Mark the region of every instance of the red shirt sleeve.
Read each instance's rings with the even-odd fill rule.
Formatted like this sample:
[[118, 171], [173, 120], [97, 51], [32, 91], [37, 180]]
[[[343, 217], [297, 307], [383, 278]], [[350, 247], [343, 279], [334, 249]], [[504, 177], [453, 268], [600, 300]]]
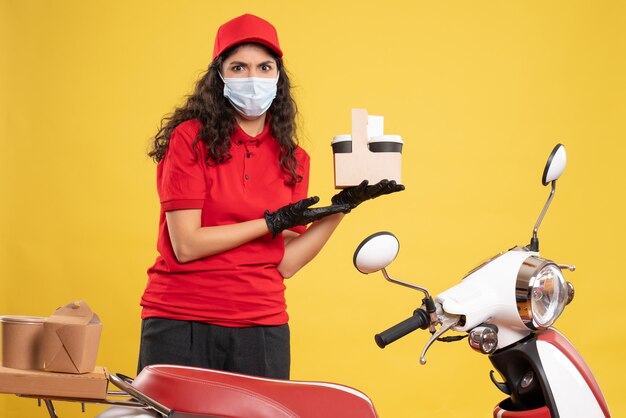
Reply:
[[165, 156], [159, 165], [158, 180], [158, 189], [162, 210], [167, 211], [181, 209], [193, 209], [202, 208], [204, 204], [206, 191], [206, 183], [204, 175], [204, 159], [200, 143], [193, 144], [199, 129], [199, 124], [194, 121], [188, 121], [177, 126], [171, 134], [170, 141]]

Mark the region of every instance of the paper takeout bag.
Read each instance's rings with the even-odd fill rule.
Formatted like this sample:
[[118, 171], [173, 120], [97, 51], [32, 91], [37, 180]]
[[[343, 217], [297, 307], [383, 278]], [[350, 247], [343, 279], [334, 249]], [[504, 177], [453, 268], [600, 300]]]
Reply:
[[43, 370], [48, 371], [74, 373], [86, 373], [91, 372], [95, 369], [98, 349], [102, 328], [102, 324], [99, 318], [84, 301], [77, 301], [59, 308], [45, 321], [41, 344], [41, 354], [43, 362]]

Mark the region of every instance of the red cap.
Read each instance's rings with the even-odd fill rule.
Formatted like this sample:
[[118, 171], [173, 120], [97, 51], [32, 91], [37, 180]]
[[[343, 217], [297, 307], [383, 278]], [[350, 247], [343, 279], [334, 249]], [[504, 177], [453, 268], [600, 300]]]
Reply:
[[273, 51], [281, 58], [283, 54], [280, 48], [276, 30], [271, 23], [254, 15], [248, 14], [244, 14], [229, 21], [220, 26], [216, 35], [213, 54], [213, 60], [229, 48], [238, 44], [248, 42], [253, 42], [261, 44], [267, 47]]

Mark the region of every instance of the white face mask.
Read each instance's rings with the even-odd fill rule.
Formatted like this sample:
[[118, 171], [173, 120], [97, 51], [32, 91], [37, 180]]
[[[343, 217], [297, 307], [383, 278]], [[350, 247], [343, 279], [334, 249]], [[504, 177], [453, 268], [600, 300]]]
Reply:
[[231, 103], [238, 112], [245, 116], [254, 117], [258, 117], [267, 111], [271, 105], [277, 93], [277, 84], [278, 78], [268, 78], [250, 77], [248, 78], [222, 78], [224, 82], [224, 95]]

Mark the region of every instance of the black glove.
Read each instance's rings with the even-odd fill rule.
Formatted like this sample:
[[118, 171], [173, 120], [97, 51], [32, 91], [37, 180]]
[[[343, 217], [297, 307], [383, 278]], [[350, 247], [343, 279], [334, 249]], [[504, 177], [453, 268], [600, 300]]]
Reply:
[[280, 208], [274, 212], [265, 211], [264, 216], [268, 227], [274, 238], [282, 231], [286, 229], [301, 225], [305, 225], [318, 220], [324, 217], [341, 212], [347, 213], [351, 210], [348, 204], [338, 204], [326, 207], [310, 208], [309, 207], [319, 202], [319, 197], [313, 196], [299, 201]]
[[378, 183], [370, 186], [366, 179], [357, 186], [350, 187], [343, 190], [334, 196], [333, 196], [331, 200], [334, 205], [348, 204], [351, 210], [353, 209], [363, 202], [367, 200], [375, 198], [379, 196], [401, 191], [405, 189], [404, 185], [397, 184], [395, 180], [390, 181], [385, 179]]

